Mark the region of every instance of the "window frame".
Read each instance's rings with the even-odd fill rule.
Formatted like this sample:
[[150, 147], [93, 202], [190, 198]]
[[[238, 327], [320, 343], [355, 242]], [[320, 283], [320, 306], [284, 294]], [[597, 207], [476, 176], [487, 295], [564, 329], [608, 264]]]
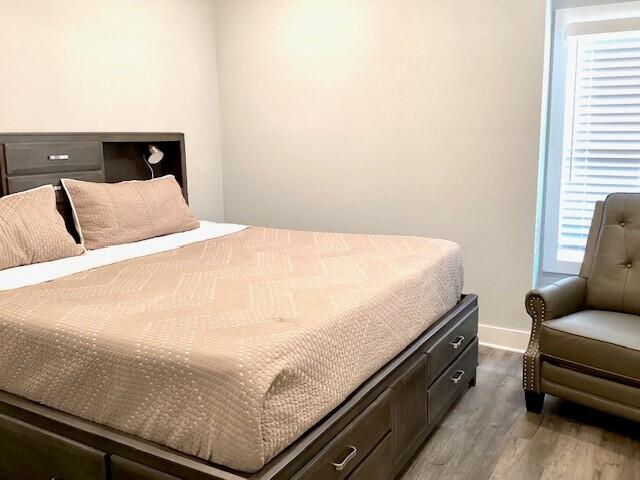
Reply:
[[557, 259], [559, 239], [560, 202], [561, 198], [564, 138], [568, 44], [566, 40], [568, 24], [575, 23], [614, 20], [640, 16], [640, 1], [611, 1], [601, 0], [596, 6], [591, 1], [585, 6], [577, 6], [572, 2], [566, 6], [559, 5], [551, 12], [552, 32], [550, 52], [549, 88], [547, 110], [547, 125], [545, 155], [545, 165], [542, 214], [540, 260], [540, 277], [543, 278], [546, 274], [575, 275], [580, 271], [581, 262], [563, 261]]

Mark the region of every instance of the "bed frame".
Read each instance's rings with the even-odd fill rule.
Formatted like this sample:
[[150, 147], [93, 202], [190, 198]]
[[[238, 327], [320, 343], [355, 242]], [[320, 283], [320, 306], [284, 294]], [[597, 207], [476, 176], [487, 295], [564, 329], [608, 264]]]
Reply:
[[[406, 466], [416, 451], [468, 387], [475, 385], [478, 353], [478, 303], [476, 295], [464, 295], [456, 306], [436, 321], [410, 345], [358, 388], [340, 405], [259, 471], [251, 474], [231, 470], [124, 433], [38, 404], [0, 390], [0, 478], [11, 480], [89, 479], [94, 480], [279, 480], [284, 479], [307, 480], [385, 480], [395, 478]], [[157, 144], [165, 153], [165, 159], [158, 168], [158, 174], [174, 174], [187, 194], [183, 135], [175, 133], [89, 134], [0, 134], [0, 182], [2, 196], [49, 182], [58, 186], [60, 177], [87, 179], [109, 182], [148, 177], [148, 170], [140, 158], [148, 144]], [[68, 215], [66, 200], [60, 195], [60, 210]]]

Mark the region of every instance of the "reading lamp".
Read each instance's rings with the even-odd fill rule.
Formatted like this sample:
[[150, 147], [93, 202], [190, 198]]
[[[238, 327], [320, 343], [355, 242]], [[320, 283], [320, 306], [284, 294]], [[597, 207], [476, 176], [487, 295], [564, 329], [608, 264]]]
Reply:
[[157, 164], [163, 160], [164, 156], [164, 152], [155, 145], [148, 145], [148, 156], [143, 153], [143, 158], [149, 169], [151, 173], [152, 180], [155, 176], [152, 166]]

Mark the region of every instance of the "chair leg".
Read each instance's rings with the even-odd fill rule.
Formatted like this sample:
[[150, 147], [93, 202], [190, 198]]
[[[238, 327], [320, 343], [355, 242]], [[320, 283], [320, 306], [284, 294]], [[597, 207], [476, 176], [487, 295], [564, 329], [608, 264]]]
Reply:
[[545, 394], [543, 393], [538, 393], [530, 391], [525, 391], [525, 398], [527, 411], [534, 413], [541, 413], [543, 409]]

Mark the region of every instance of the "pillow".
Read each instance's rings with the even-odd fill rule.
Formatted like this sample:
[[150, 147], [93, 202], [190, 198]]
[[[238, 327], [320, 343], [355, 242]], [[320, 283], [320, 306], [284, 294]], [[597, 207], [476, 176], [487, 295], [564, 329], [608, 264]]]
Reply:
[[0, 270], [25, 265], [44, 262], [80, 255], [84, 253], [84, 249], [77, 244], [66, 228], [64, 220], [56, 208], [56, 195], [52, 185], [46, 185], [34, 189], [10, 195], [0, 198]]
[[62, 183], [71, 203], [74, 219], [78, 233], [84, 247], [91, 250], [113, 245], [138, 241], [154, 237], [196, 229], [200, 225], [183, 197], [181, 189], [174, 177], [170, 175], [147, 181], [129, 181], [113, 184], [87, 182], [70, 179], [62, 179]]

